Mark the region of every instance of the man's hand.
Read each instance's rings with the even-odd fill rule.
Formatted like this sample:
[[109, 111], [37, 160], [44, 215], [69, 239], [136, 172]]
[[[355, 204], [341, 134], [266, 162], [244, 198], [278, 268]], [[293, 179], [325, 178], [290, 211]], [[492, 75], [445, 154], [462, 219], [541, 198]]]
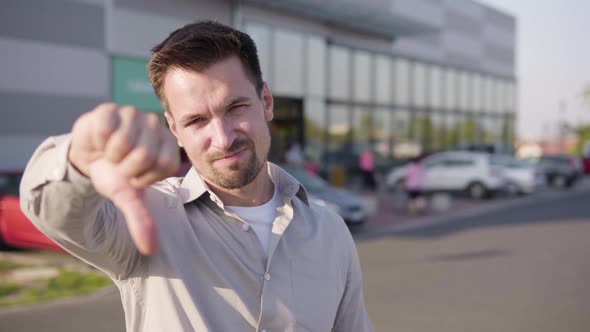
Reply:
[[99, 193], [112, 201], [122, 212], [126, 220], [128, 229], [137, 248], [142, 254], [149, 255], [157, 250], [157, 237], [155, 225], [143, 199], [143, 189], [153, 183], [175, 174], [179, 166], [179, 153], [174, 136], [160, 125], [159, 120], [155, 114], [144, 114], [129, 106], [121, 107], [112, 103], [98, 105], [94, 110], [83, 115], [75, 122], [72, 132], [72, 141], [68, 155], [69, 162], [90, 179], [95, 188]]

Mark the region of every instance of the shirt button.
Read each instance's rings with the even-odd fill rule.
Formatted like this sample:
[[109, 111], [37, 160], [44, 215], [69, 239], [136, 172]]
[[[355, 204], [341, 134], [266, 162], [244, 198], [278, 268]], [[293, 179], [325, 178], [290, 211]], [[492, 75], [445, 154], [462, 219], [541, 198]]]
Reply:
[[270, 281], [271, 279], [271, 277], [269, 273], [266, 273], [264, 276], [264, 277], [266, 281]]
[[242, 227], [243, 231], [248, 231], [250, 228], [251, 227], [247, 224], [243, 224]]

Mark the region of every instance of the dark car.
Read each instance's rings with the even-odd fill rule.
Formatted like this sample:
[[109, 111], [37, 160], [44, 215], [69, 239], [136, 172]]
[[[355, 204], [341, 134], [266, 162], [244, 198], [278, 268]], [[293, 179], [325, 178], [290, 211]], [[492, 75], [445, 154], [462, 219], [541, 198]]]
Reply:
[[307, 172], [302, 168], [287, 166], [281, 166], [303, 185], [308, 192], [310, 201], [326, 206], [337, 212], [344, 220], [348, 224], [360, 224], [365, 222], [367, 218], [367, 213], [365, 208], [363, 199], [358, 195], [343, 189], [333, 187], [321, 178], [319, 176], [313, 175]]
[[60, 247], [38, 230], [23, 213], [20, 208], [19, 195], [19, 186], [21, 177], [21, 173], [2, 173], [0, 176], [0, 247], [15, 247], [33, 249], [40, 249], [58, 251], [64, 251]]
[[547, 184], [560, 188], [567, 188], [572, 187], [583, 174], [583, 167], [580, 158], [574, 156], [564, 155], [544, 155], [538, 158], [530, 160], [539, 167], [546, 176]]

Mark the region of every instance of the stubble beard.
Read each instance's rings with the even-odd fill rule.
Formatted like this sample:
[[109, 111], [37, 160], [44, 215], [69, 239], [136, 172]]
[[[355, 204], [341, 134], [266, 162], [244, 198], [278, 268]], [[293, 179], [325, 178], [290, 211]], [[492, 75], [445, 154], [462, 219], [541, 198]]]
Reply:
[[244, 161], [237, 161], [229, 166], [229, 169], [233, 171], [239, 171], [237, 175], [227, 174], [212, 165], [210, 165], [212, 171], [213, 177], [212, 181], [221, 188], [228, 189], [237, 189], [245, 186], [254, 180], [260, 172], [266, 159], [262, 160], [257, 159], [255, 151], [251, 151], [251, 157]]
[[209, 166], [212, 176], [211, 181], [218, 186], [225, 189], [237, 189], [245, 186], [252, 182], [259, 174], [267, 160], [268, 154], [268, 148], [263, 155], [262, 158], [258, 159], [254, 142], [248, 138], [246, 141], [237, 142], [228, 150], [228, 154], [245, 149], [250, 152], [250, 156], [246, 161], [239, 160], [228, 166], [229, 170], [234, 171], [238, 171], [237, 174], [229, 174], [214, 165], [215, 161], [209, 161]]

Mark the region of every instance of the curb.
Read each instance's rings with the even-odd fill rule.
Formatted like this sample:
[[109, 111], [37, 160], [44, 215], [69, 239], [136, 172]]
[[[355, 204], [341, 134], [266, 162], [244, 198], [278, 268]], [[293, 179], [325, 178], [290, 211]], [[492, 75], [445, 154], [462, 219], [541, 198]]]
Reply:
[[453, 213], [441, 215], [430, 216], [409, 220], [399, 224], [390, 226], [371, 228], [362, 233], [353, 234], [354, 241], [361, 241], [373, 239], [385, 236], [399, 234], [408, 231], [421, 229], [437, 225], [455, 222], [466, 218], [475, 217], [489, 213], [509, 208], [517, 207], [535, 202], [542, 202], [552, 200], [556, 198], [562, 198], [573, 197], [590, 193], [590, 186], [584, 186], [568, 191], [553, 191], [542, 192], [529, 196], [486, 204], [481, 206], [469, 207]]

